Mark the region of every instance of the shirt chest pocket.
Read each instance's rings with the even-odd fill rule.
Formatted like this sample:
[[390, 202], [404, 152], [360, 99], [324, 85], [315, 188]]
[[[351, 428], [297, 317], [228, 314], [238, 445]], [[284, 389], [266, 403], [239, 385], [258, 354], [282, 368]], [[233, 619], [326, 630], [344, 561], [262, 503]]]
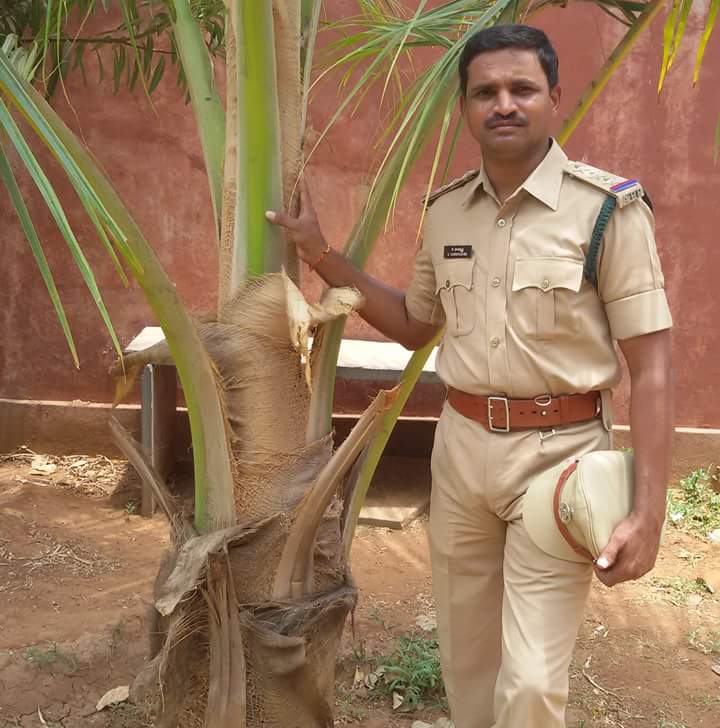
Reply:
[[461, 336], [469, 334], [475, 326], [476, 310], [476, 303], [474, 293], [474, 259], [444, 260], [435, 264], [436, 292], [439, 296], [445, 314], [447, 331], [450, 335]]
[[580, 288], [583, 280], [583, 261], [569, 258], [545, 257], [516, 259], [513, 279], [511, 309], [511, 317], [519, 335], [536, 340], [548, 340], [560, 337], [570, 337], [578, 333], [580, 317], [577, 308]]

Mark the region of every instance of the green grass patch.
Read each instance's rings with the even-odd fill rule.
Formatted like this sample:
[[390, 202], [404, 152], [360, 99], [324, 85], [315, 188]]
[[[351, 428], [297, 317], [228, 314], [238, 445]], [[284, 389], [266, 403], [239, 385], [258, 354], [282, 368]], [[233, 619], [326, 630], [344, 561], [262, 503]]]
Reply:
[[680, 481], [679, 488], [671, 489], [668, 496], [668, 519], [676, 528], [703, 538], [707, 538], [708, 533], [720, 528], [720, 494], [713, 489], [713, 484], [717, 485], [717, 477], [713, 468], [702, 468], [694, 471]]
[[690, 596], [696, 594], [707, 596], [709, 595], [707, 588], [702, 581], [695, 579], [688, 579], [683, 577], [675, 576], [676, 577], [656, 578], [652, 578], [651, 581], [653, 591], [660, 593], [666, 600], [677, 605], [685, 604]]
[[23, 655], [27, 662], [47, 671], [52, 671], [57, 668], [64, 672], [71, 672], [75, 670], [77, 666], [75, 659], [72, 656], [60, 651], [54, 642], [46, 647], [32, 646], [24, 650]]
[[378, 658], [377, 670], [383, 672], [383, 678], [377, 686], [389, 695], [396, 693], [402, 697], [403, 701], [400, 710], [413, 710], [422, 704], [445, 709], [446, 705], [444, 687], [441, 675], [437, 639], [425, 635], [412, 634], [400, 636], [396, 648], [389, 656]]
[[720, 630], [712, 630], [705, 628], [697, 628], [687, 633], [687, 640], [690, 647], [704, 654], [720, 654]]

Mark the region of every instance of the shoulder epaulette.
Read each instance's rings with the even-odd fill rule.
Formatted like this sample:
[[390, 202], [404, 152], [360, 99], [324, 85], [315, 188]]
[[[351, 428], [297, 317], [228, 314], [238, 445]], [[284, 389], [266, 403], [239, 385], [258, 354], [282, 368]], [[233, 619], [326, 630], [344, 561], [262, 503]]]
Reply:
[[458, 189], [477, 177], [481, 173], [479, 169], [469, 171], [462, 176], [435, 190], [421, 199], [425, 207], [430, 207], [436, 199], [453, 190]]
[[643, 198], [644, 192], [642, 185], [635, 179], [627, 179], [604, 171], [583, 163], [569, 160], [565, 168], [566, 173], [599, 189], [616, 199], [619, 207], [623, 207], [635, 201]]

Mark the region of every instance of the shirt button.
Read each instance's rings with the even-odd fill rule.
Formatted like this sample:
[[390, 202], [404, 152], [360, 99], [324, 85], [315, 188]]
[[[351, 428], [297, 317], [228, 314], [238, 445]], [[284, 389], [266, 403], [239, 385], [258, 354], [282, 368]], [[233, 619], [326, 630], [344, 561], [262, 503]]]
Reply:
[[490, 341], [490, 343], [491, 347], [496, 348], [500, 345], [500, 339], [497, 337], [493, 337]]
[[548, 289], [550, 285], [550, 281], [548, 279], [544, 279], [541, 284], [542, 289], [546, 290], [547, 289]]
[[451, 282], [448, 278], [445, 282], [444, 286], [447, 290], [448, 289], [451, 287]]
[[506, 226], [506, 221], [504, 218], [500, 218], [497, 222], [497, 226], [502, 228]]
[[491, 280], [491, 286], [496, 287], [500, 286], [501, 280], [499, 277], [493, 277]]

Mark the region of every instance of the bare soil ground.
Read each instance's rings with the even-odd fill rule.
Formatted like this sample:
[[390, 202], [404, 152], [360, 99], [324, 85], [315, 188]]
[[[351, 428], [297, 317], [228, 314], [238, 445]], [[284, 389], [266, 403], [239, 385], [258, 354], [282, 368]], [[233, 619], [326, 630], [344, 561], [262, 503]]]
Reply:
[[[97, 459], [66, 459], [34, 468], [26, 458], [0, 461], [0, 728], [119, 726], [130, 709], [123, 706], [97, 713], [94, 705], [108, 689], [128, 684], [144, 663], [146, 651], [146, 610], [157, 565], [168, 541], [163, 518], [145, 519], [136, 514], [137, 484], [125, 465]], [[621, 726], [641, 728], [718, 728], [720, 719], [720, 547], [682, 533], [669, 526], [656, 571], [640, 581], [608, 590], [596, 582], [571, 668], [571, 696], [568, 727]], [[424, 519], [401, 532], [361, 527], [354, 547], [353, 569], [361, 594], [353, 625], [348, 625], [338, 664], [337, 725], [352, 724], [365, 728], [410, 727], [415, 719], [430, 722], [443, 715], [441, 704], [427, 704], [410, 713], [392, 709], [392, 698], [378, 689], [369, 689], [364, 680], [395, 647], [399, 636], [412, 633], [430, 637], [434, 617]]]

